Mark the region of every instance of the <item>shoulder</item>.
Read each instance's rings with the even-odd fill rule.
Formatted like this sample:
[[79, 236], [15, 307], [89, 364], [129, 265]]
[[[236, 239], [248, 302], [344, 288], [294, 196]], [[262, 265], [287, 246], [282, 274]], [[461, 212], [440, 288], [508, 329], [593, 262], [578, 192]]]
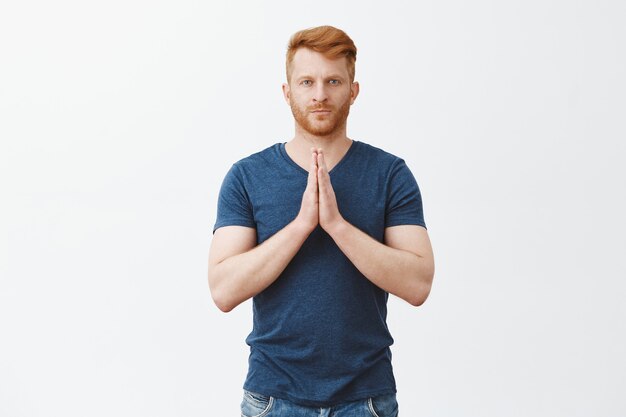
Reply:
[[368, 165], [372, 165], [383, 171], [388, 172], [395, 169], [400, 165], [404, 164], [404, 160], [400, 157], [380, 147], [364, 142], [358, 142], [359, 147], [360, 159], [368, 163]]
[[228, 173], [242, 179], [248, 177], [253, 178], [261, 172], [273, 169], [274, 166], [279, 162], [280, 154], [280, 143], [276, 143], [257, 152], [248, 155], [240, 159], [233, 163]]
[[236, 161], [233, 165], [242, 168], [255, 165], [267, 163], [269, 161], [275, 160], [280, 154], [280, 143], [276, 143], [259, 151], [248, 155]]

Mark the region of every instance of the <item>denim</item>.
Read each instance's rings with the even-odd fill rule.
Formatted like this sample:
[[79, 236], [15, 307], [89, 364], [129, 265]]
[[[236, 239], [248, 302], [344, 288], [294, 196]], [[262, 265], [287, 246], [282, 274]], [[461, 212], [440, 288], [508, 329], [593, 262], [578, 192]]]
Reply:
[[244, 417], [398, 417], [398, 404], [396, 398], [396, 394], [389, 394], [356, 401], [347, 402], [334, 406], [326, 408], [314, 407], [307, 407], [295, 404], [289, 401], [245, 390], [241, 406], [241, 416]]

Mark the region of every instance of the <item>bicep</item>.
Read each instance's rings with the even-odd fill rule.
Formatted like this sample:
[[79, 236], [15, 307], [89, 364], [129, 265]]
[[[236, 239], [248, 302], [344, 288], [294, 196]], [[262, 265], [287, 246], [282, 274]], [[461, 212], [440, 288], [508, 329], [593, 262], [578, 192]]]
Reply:
[[209, 267], [216, 265], [228, 258], [248, 251], [256, 246], [257, 242], [256, 229], [250, 227], [240, 226], [224, 226], [217, 229], [213, 235], [209, 253]]
[[426, 228], [418, 225], [399, 225], [385, 228], [384, 237], [384, 244], [393, 248], [410, 252], [422, 258], [428, 259], [431, 262], [433, 262], [433, 252], [428, 233]]

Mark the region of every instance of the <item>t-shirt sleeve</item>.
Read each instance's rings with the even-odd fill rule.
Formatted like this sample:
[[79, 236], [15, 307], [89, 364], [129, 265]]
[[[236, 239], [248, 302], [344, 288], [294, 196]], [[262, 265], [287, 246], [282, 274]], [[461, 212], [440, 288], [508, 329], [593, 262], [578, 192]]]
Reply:
[[398, 159], [393, 165], [389, 179], [385, 219], [385, 227], [400, 225], [419, 225], [426, 228], [424, 217], [421, 193], [417, 183], [412, 173], [403, 159]]
[[248, 194], [245, 189], [238, 167], [234, 164], [227, 173], [222, 183], [219, 194], [217, 208], [216, 222], [213, 228], [213, 233], [220, 227], [234, 225], [252, 227], [256, 227], [254, 220], [253, 213]]

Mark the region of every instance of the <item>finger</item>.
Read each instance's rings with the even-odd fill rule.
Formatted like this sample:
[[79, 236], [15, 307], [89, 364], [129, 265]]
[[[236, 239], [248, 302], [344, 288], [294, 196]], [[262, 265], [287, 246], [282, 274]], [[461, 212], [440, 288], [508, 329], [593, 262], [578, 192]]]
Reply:
[[317, 164], [323, 166], [326, 172], [328, 172], [328, 169], [325, 158], [325, 154], [322, 149], [319, 149], [318, 154], [322, 157], [318, 158], [322, 161]]
[[328, 172], [323, 152], [320, 149], [317, 154], [317, 164], [319, 168], [319, 172], [321, 172], [324, 177], [328, 178]]
[[315, 151], [315, 148], [311, 148], [312, 153], [311, 156], [310, 166], [307, 184], [308, 187], [314, 187], [315, 191], [317, 191], [317, 172], [318, 168], [317, 159], [317, 155]]
[[318, 165], [317, 173], [318, 173], [317, 177], [318, 185], [320, 192], [320, 194], [324, 194], [328, 193], [328, 188], [331, 186], [329, 182], [329, 177], [327, 172], [323, 154], [318, 152], [317, 157], [317, 167]]

